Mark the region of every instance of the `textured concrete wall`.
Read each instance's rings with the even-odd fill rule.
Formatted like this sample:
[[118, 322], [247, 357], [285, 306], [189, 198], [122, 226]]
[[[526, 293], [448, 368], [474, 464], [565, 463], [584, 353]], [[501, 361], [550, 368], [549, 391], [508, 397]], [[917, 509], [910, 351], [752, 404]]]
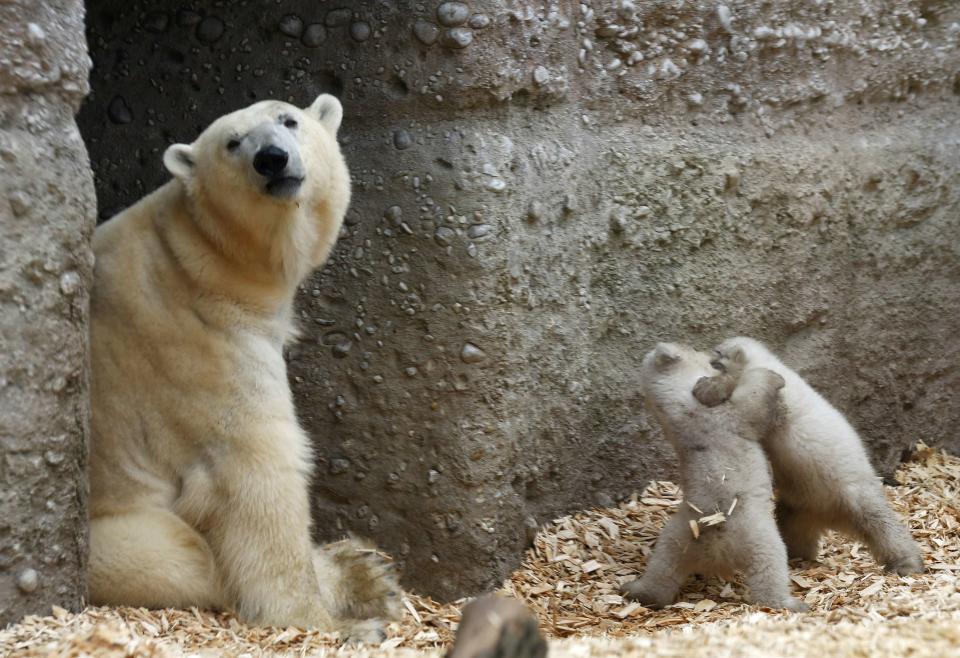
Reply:
[[333, 261], [304, 287], [298, 308], [308, 335], [289, 355], [301, 415], [319, 447], [315, 495], [319, 535], [332, 536], [348, 528], [373, 537], [403, 560], [407, 583], [443, 597], [493, 586], [516, 562], [533, 526], [558, 512], [613, 500], [672, 470], [672, 457], [643, 413], [634, 375], [642, 354], [658, 338], [705, 345], [741, 332], [771, 341], [861, 427], [879, 467], [888, 474], [904, 450], [919, 439], [960, 449], [956, 326], [960, 305], [960, 161], [958, 119], [960, 5], [946, 0], [863, 0], [760, 2], [505, 0], [233, 3], [203, 10], [133, 1], [96, 0], [90, 4], [95, 89], [80, 118], [93, 158], [104, 219], [162, 182], [161, 151], [172, 140], [190, 140], [212, 118], [258, 98], [279, 97], [305, 104], [322, 89], [339, 94], [347, 110], [342, 136], [354, 177], [355, 201]]
[[28, 613], [49, 613], [51, 604], [77, 609], [83, 597], [86, 556], [86, 442], [89, 410], [87, 400], [87, 307], [92, 258], [88, 243], [94, 225], [95, 204], [92, 174], [74, 116], [86, 89], [89, 64], [84, 35], [82, 2], [66, 0], [15, 0], [0, 3], [0, 627]]

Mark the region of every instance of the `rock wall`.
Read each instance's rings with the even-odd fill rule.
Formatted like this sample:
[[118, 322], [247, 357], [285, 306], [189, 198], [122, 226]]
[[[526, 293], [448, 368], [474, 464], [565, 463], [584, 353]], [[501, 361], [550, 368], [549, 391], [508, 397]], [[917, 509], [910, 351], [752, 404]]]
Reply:
[[407, 585], [449, 598], [492, 587], [515, 565], [536, 524], [568, 510], [612, 501], [673, 472], [672, 454], [644, 414], [634, 372], [644, 352], [658, 339], [685, 340], [705, 347], [733, 333], [765, 338], [852, 417], [885, 475], [917, 440], [960, 449], [956, 326], [960, 305], [959, 5], [947, 0], [839, 0], [770, 2], [473, 0], [469, 3], [407, 0], [188, 4], [95, 0], [89, 3], [94, 90], [80, 117], [92, 153], [104, 219], [163, 182], [161, 151], [172, 141], [190, 141], [213, 117], [258, 99], [277, 97], [306, 105], [320, 90], [339, 94], [347, 110], [342, 136], [354, 179], [355, 200], [335, 255], [303, 288], [298, 309], [308, 336], [290, 352], [290, 370], [302, 417], [318, 445], [315, 494], [318, 537], [333, 537], [348, 529], [371, 536], [402, 561]]
[[95, 220], [93, 177], [74, 116], [88, 87], [89, 60], [84, 35], [82, 2], [69, 0], [16, 0], [0, 3], [0, 628], [28, 613], [49, 613], [52, 603], [77, 610], [85, 593], [86, 535], [86, 446], [89, 410], [87, 399], [87, 310], [92, 261], [89, 241]]

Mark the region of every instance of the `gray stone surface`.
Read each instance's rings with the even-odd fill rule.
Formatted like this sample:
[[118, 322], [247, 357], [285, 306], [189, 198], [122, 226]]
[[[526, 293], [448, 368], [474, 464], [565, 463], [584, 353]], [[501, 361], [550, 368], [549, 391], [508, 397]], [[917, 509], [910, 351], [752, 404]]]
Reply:
[[959, 6], [950, 1], [686, 2], [475, 0], [462, 7], [440, 1], [216, 3], [197, 13], [173, 5], [96, 0], [90, 4], [95, 89], [80, 118], [91, 151], [105, 218], [163, 182], [161, 152], [170, 141], [189, 141], [214, 117], [256, 99], [278, 97], [305, 104], [322, 90], [338, 93], [346, 108], [342, 137], [354, 177], [355, 200], [334, 258], [305, 286], [298, 302], [307, 337], [290, 352], [291, 375], [303, 419], [317, 444], [316, 512], [318, 536], [332, 537], [348, 529], [371, 536], [402, 561], [406, 585], [449, 598], [492, 587], [516, 564], [534, 525], [567, 510], [609, 502], [673, 471], [672, 455], [644, 415], [635, 378], [641, 355], [658, 339], [684, 340], [704, 346], [738, 332], [766, 339], [852, 418], [867, 439], [877, 465], [889, 475], [903, 451], [919, 440], [956, 449], [960, 293]]
[[76, 609], [82, 602], [86, 556], [86, 442], [89, 410], [87, 400], [87, 308], [92, 256], [88, 245], [95, 218], [94, 188], [86, 151], [73, 117], [87, 88], [89, 63], [84, 36], [82, 3], [68, 0], [15, 0], [0, 3], [0, 628], [27, 613], [49, 613], [51, 604]]

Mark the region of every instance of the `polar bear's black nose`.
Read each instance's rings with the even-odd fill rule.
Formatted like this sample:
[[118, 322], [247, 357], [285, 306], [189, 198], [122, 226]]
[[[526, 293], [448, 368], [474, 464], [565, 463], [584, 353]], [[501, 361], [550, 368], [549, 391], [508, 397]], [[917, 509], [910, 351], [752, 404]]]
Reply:
[[285, 168], [289, 159], [288, 153], [277, 146], [270, 145], [261, 149], [255, 154], [253, 162], [254, 169], [263, 176], [268, 177], [274, 177], [280, 174]]

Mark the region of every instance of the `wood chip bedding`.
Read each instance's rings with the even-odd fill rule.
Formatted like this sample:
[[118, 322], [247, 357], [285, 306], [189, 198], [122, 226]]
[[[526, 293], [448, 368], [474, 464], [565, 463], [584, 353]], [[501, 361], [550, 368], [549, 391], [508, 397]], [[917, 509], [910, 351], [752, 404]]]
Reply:
[[[791, 565], [795, 593], [812, 607], [806, 615], [760, 610], [742, 603], [742, 584], [714, 579], [691, 579], [677, 604], [656, 612], [622, 599], [617, 586], [639, 574], [666, 518], [682, 500], [676, 484], [654, 481], [643, 492], [613, 508], [592, 510], [560, 518], [540, 531], [522, 564], [502, 590], [526, 602], [538, 615], [554, 658], [605, 656], [635, 657], [709, 656], [772, 657], [937, 656], [960, 655], [960, 593], [956, 590], [960, 569], [960, 497], [960, 459], [919, 444], [912, 460], [902, 465], [896, 476], [901, 486], [886, 489], [893, 506], [909, 521], [914, 536], [923, 548], [927, 572], [915, 578], [884, 574], [862, 545], [831, 533], [823, 543], [819, 562]], [[114, 657], [245, 656], [336, 656], [389, 658], [442, 656], [442, 648], [452, 640], [462, 603], [445, 604], [407, 593], [405, 619], [391, 626], [389, 638], [379, 647], [341, 647], [333, 636], [291, 628], [253, 628], [228, 615], [195, 610], [154, 610], [90, 607], [77, 615], [55, 607], [50, 616], [32, 616], [0, 633], [0, 656]]]

